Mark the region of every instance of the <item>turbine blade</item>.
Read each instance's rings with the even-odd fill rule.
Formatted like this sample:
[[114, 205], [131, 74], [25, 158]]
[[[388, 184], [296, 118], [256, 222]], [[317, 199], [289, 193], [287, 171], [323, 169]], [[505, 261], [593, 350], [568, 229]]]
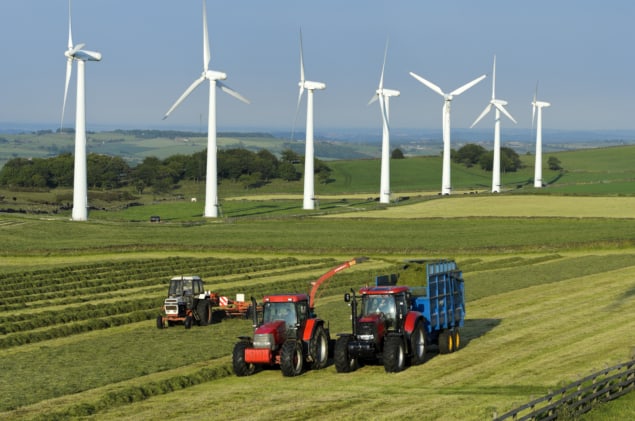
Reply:
[[471, 128], [473, 128], [484, 116], [488, 114], [491, 109], [492, 105], [492, 103], [489, 103], [485, 108], [483, 111], [470, 127]]
[[232, 89], [225, 84], [219, 81], [216, 81], [218, 87], [224, 92], [247, 104], [250, 104], [250, 101], [244, 97], [236, 91]]
[[538, 87], [538, 80], [537, 82], [533, 99], [532, 104], [532, 128], [533, 130], [536, 110], [536, 106]]
[[380, 91], [383, 87], [384, 73], [386, 61], [388, 45], [388, 40], [387, 40], [385, 48], [384, 57], [383, 61], [382, 68], [379, 85], [379, 86]]
[[379, 97], [379, 102], [381, 110], [382, 117], [383, 123], [388, 130], [389, 130], [389, 121], [386, 108], [385, 101], [385, 99], [382, 95], [380, 99]]
[[165, 120], [171, 113], [174, 109], [176, 109], [185, 98], [205, 80], [205, 76], [202, 76], [196, 80], [191, 84], [166, 113], [163, 118]]
[[412, 72], [409, 72], [410, 75], [417, 80], [435, 92], [444, 97], [445, 97], [445, 93], [442, 91], [440, 87], [418, 75]]
[[204, 65], [204, 71], [208, 71], [209, 63], [211, 58], [208, 32], [207, 19], [206, 6], [206, 2], [207, 1], [203, 0], [203, 37], [204, 37], [203, 41], [204, 49], [203, 53]]
[[301, 28], [299, 33], [300, 43], [300, 82], [303, 86], [304, 85], [305, 79], [305, 75], [303, 57], [303, 50], [302, 33]]
[[482, 80], [486, 78], [486, 75], [484, 74], [470, 82], [458, 88], [450, 93], [451, 96], [455, 96], [459, 95], [472, 87], [478, 83]]
[[367, 105], [370, 105], [378, 100], [379, 95], [377, 94], [376, 94], [372, 96]]
[[68, 41], [68, 48], [70, 51], [73, 47], [72, 35], [71, 10], [71, 0], [69, 0], [69, 6], [68, 10], [69, 22]]
[[63, 104], [61, 119], [60, 130], [62, 129], [63, 125], [65, 110], [65, 106], [66, 106], [69, 84], [72, 72], [72, 68], [73, 60], [70, 58], [67, 59], [66, 73], [65, 86]]
[[505, 109], [503, 105], [496, 103], [494, 103], [494, 106], [505, 115], [512, 121], [516, 124], [517, 124], [516, 120], [512, 117], [510, 113]]
[[492, 83], [492, 99], [495, 99], [495, 92], [496, 74], [496, 55], [494, 55], [493, 67], [492, 78], [493, 78]]

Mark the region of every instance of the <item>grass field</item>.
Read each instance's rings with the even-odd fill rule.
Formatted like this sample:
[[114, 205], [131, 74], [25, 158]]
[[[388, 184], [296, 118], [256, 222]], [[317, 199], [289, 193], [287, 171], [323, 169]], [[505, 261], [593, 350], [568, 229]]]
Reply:
[[[223, 202], [224, 217], [214, 220], [202, 219], [202, 204], [181, 200], [155, 200], [123, 210], [93, 211], [88, 222], [70, 222], [67, 215], [0, 214], [0, 416], [1, 420], [219, 418], [256, 419], [403, 419], [486, 420], [600, 369], [635, 358], [635, 209], [626, 158], [602, 184], [589, 174], [610, 170], [610, 157], [596, 161], [562, 154], [562, 164], [588, 168], [561, 177], [579, 177], [566, 187], [580, 189], [579, 194], [556, 195], [552, 187], [529, 194], [458, 194], [443, 198], [414, 186], [402, 194], [410, 198], [387, 206], [368, 198], [362, 179], [375, 161], [364, 161], [349, 169], [349, 186], [331, 186], [314, 212], [301, 211], [298, 194], [280, 187], [256, 194], [232, 189]], [[350, 330], [349, 310], [341, 295], [371, 281], [375, 275], [394, 272], [405, 257], [455, 258], [466, 281], [467, 315], [460, 352], [442, 356], [433, 351], [425, 364], [388, 376], [382, 366], [368, 365], [349, 375], [337, 374], [333, 366], [285, 379], [277, 369], [238, 379], [231, 371], [231, 351], [237, 336], [251, 334], [250, 321], [228, 320], [205, 327], [156, 329], [154, 321], [166, 292], [168, 278], [180, 274], [200, 274], [212, 290], [230, 296], [239, 293], [259, 297], [268, 292], [307, 292], [311, 281], [340, 262], [362, 254], [371, 259], [335, 276], [317, 303], [317, 313], [329, 323], [332, 336]], [[635, 418], [635, 397], [632, 393], [585, 416], [585, 421]], [[473, 185], [479, 175], [455, 172]], [[148, 223], [150, 214], [162, 216], [161, 224]], [[597, 191], [598, 185], [626, 188]], [[417, 165], [403, 173], [412, 175]]]

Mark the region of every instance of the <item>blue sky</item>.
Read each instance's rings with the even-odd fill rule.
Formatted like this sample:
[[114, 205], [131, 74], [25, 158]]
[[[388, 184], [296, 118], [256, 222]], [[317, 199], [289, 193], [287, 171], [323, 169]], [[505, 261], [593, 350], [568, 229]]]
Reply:
[[[391, 100], [391, 121], [393, 128], [440, 129], [442, 98], [407, 75], [410, 70], [450, 91], [484, 73], [489, 77], [453, 101], [452, 128], [469, 127], [490, 99], [492, 58], [497, 55], [497, 97], [509, 101], [508, 109], [522, 128], [531, 126], [531, 101], [538, 80], [540, 99], [553, 103], [544, 113], [545, 129], [635, 129], [635, 52], [635, 2], [628, 0], [603, 2], [582, 0], [487, 1], [357, 0], [244, 0], [220, 1], [208, 0], [208, 19], [212, 52], [211, 68], [228, 73], [227, 84], [253, 101], [249, 106], [219, 92], [217, 100], [219, 130], [244, 130], [291, 129], [295, 113], [299, 75], [299, 28], [303, 29], [306, 78], [327, 83], [327, 89], [315, 94], [315, 131], [331, 128], [380, 128], [381, 120], [378, 104], [366, 105], [378, 84], [386, 38], [390, 39], [384, 87], [401, 90], [401, 96]], [[103, 54], [103, 62], [87, 64], [87, 128], [107, 126], [142, 128], [198, 128], [207, 115], [207, 86], [202, 86], [165, 121], [160, 119], [175, 100], [202, 71], [202, 0], [73, 0], [73, 40]], [[0, 122], [58, 124], [63, 96], [68, 21], [67, 0], [1, 0], [0, 13]], [[64, 126], [73, 126], [75, 82], [73, 78]], [[493, 126], [493, 115], [478, 124], [482, 130]], [[305, 102], [296, 125], [303, 130]], [[503, 129], [514, 125], [504, 120]]]

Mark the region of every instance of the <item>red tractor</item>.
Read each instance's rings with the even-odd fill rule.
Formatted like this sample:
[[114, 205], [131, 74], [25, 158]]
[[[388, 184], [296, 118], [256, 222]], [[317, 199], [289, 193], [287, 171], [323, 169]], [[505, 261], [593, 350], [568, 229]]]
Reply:
[[[357, 258], [346, 262], [332, 269], [314, 282], [310, 295], [302, 294], [288, 294], [268, 295], [263, 298], [262, 321], [258, 320], [257, 312], [252, 313], [255, 329], [253, 339], [249, 337], [239, 337], [240, 341], [236, 343], [233, 352], [233, 370], [237, 376], [250, 376], [261, 366], [279, 366], [284, 376], [290, 377], [300, 375], [308, 365], [313, 369], [323, 369], [328, 363], [330, 338], [329, 331], [323, 320], [319, 319], [314, 312], [315, 296], [320, 285], [340, 271], [366, 260], [366, 258]], [[252, 298], [252, 306], [256, 307], [255, 299]]]

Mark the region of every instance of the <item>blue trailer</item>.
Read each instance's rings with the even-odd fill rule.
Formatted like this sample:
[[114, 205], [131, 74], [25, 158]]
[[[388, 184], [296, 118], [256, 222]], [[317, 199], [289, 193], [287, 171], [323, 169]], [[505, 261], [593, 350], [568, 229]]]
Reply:
[[[453, 260], [407, 260], [400, 273], [375, 277], [375, 286], [361, 288], [357, 293], [345, 294], [345, 301], [350, 303], [352, 312], [352, 333], [339, 333], [334, 350], [334, 360], [337, 372], [349, 372], [355, 370], [361, 361], [382, 361], [386, 372], [397, 372], [403, 370], [408, 362], [413, 365], [424, 363], [429, 345], [437, 345], [440, 353], [452, 353], [460, 348], [460, 330], [465, 320], [464, 283], [461, 272]], [[402, 283], [414, 284], [419, 286], [407, 286]]]

